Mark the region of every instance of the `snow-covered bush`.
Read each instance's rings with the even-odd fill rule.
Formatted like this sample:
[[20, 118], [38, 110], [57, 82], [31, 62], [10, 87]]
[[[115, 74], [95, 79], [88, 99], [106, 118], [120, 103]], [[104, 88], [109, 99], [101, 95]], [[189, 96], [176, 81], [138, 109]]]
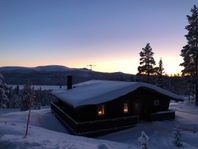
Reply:
[[99, 146], [98, 144], [98, 149], [108, 149], [109, 147], [105, 144], [100, 144]]
[[174, 144], [178, 147], [182, 147], [183, 146], [181, 138], [182, 138], [181, 130], [179, 128], [175, 128], [174, 135]]
[[140, 149], [148, 149], [148, 146], [149, 138], [143, 130], [141, 133], [141, 135], [138, 139], [138, 141], [140, 144]]

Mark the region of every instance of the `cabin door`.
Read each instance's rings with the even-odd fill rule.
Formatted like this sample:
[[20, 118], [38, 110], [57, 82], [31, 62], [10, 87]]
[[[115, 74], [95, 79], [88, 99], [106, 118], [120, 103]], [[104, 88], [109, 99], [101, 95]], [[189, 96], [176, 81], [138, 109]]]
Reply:
[[134, 115], [138, 115], [140, 118], [141, 114], [141, 106], [139, 102], [135, 102], [134, 105], [134, 109], [133, 107], [134, 111]]

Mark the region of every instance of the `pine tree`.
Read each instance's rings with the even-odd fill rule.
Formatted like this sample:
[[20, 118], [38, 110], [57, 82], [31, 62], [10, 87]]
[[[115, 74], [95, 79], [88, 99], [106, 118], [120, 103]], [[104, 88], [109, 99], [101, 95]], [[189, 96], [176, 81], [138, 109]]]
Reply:
[[157, 81], [157, 85], [161, 87], [164, 87], [163, 77], [164, 73], [163, 62], [161, 57], [160, 60], [158, 64], [160, 65], [154, 69], [156, 69]]
[[164, 72], [164, 70], [162, 58], [160, 58], [159, 65], [157, 68], [157, 75], [159, 76], [163, 76]]
[[4, 78], [0, 73], [0, 108], [7, 108], [9, 105], [8, 92], [8, 88], [4, 80]]
[[22, 96], [21, 103], [20, 107], [21, 111], [25, 111], [29, 109], [29, 101], [31, 93], [31, 86], [29, 82], [25, 84], [22, 92]]
[[183, 71], [182, 69], [182, 74], [184, 75], [188, 75], [194, 78], [195, 85], [196, 103], [197, 105], [198, 103], [198, 82], [197, 78], [198, 74], [198, 9], [196, 5], [195, 4], [191, 10], [192, 15], [187, 15], [188, 22], [189, 24], [184, 28], [189, 32], [185, 36], [187, 40], [187, 45], [185, 45], [181, 51], [181, 55], [183, 58], [183, 63], [182, 63], [179, 65], [184, 67]]
[[155, 72], [155, 67], [154, 69], [155, 63], [155, 61], [153, 57], [154, 53], [153, 54], [152, 49], [149, 43], [147, 43], [146, 47], [141, 49], [143, 50], [139, 53], [140, 57], [140, 66], [138, 68], [138, 74], [146, 75], [149, 76], [154, 74]]
[[195, 76], [195, 61], [194, 57], [195, 59], [193, 52], [192, 54], [192, 50], [191, 50], [189, 45], [186, 45], [186, 47], [185, 45], [181, 51], [181, 54], [180, 54], [183, 58], [183, 63], [182, 63], [179, 65], [184, 67], [184, 70], [183, 68], [182, 73], [185, 77], [186, 75], [189, 76]]
[[10, 104], [11, 102], [11, 107], [15, 108], [19, 108], [22, 100], [22, 95], [20, 91], [19, 85], [18, 84], [15, 88], [11, 89], [10, 102], [11, 100]]

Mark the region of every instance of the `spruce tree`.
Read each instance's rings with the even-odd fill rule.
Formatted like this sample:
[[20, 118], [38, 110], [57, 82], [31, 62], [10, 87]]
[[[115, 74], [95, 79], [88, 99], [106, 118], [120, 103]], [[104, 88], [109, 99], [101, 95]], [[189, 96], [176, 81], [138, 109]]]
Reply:
[[162, 76], [164, 73], [163, 63], [162, 58], [160, 58], [159, 65], [157, 68], [157, 72], [158, 76]]
[[152, 47], [151, 49], [150, 43], [147, 43], [146, 47], [141, 49], [143, 50], [139, 53], [140, 57], [140, 66], [138, 68], [138, 74], [146, 75], [149, 76], [154, 74], [155, 72], [155, 67], [154, 69], [155, 63], [155, 61], [153, 57], [154, 53], [152, 51]]
[[4, 80], [4, 78], [1, 74], [0, 72], [0, 108], [8, 108], [9, 104], [8, 93], [8, 89], [7, 85]]
[[165, 87], [164, 86], [163, 78], [162, 78], [164, 74], [164, 70], [163, 63], [162, 59], [160, 57], [160, 60], [158, 64], [159, 64], [157, 68], [156, 66], [157, 81], [157, 85], [161, 87]]
[[20, 106], [21, 111], [25, 111], [29, 109], [29, 101], [31, 94], [31, 86], [29, 82], [27, 82], [24, 86], [22, 93], [21, 105]]
[[183, 63], [182, 63], [179, 65], [184, 67], [183, 71], [182, 69], [182, 74], [185, 75], [192, 76], [190, 77], [194, 78], [195, 88], [196, 100], [196, 104], [198, 104], [198, 78], [197, 80], [198, 74], [198, 9], [196, 5], [195, 4], [191, 10], [192, 15], [187, 15], [188, 22], [189, 24], [184, 28], [189, 32], [185, 36], [187, 40], [187, 44], [185, 45], [181, 51], [181, 55], [183, 58]]

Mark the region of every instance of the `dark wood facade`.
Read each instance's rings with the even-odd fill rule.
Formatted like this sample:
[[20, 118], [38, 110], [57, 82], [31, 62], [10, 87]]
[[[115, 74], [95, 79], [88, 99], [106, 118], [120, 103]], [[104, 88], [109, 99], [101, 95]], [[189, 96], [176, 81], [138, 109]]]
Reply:
[[[114, 130], [126, 128], [133, 126], [139, 121], [144, 120], [157, 120], [174, 119], [175, 115], [174, 111], [169, 111], [170, 97], [166, 96], [151, 89], [141, 87], [136, 90], [125, 95], [112, 100], [107, 102], [101, 103], [97, 105], [85, 105], [75, 108], [71, 105], [55, 97], [56, 99], [51, 105], [52, 110], [56, 115], [73, 133], [82, 135], [95, 134], [102, 132], [114, 131]], [[104, 110], [104, 114], [99, 116], [98, 112], [98, 108], [103, 105]], [[124, 112], [124, 108], [127, 110]]]

